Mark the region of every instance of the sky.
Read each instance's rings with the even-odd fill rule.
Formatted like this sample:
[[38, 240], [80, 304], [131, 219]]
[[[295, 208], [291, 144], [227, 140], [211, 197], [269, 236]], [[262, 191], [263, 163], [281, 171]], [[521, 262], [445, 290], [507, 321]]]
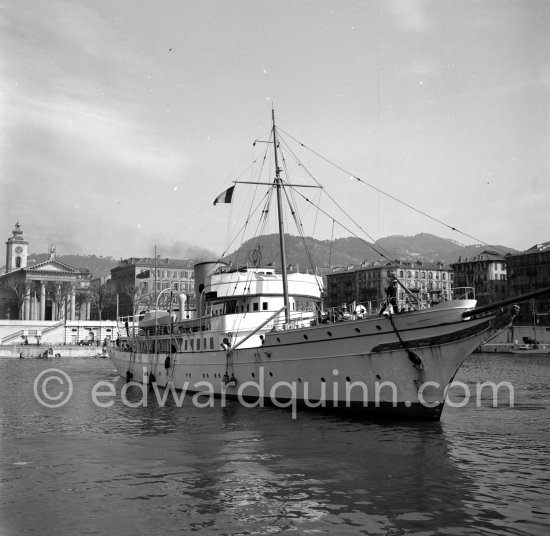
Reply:
[[[126, 258], [159, 255], [183, 258], [221, 254], [237, 248], [244, 236], [243, 220], [261, 196], [251, 185], [237, 184], [232, 203], [213, 205], [213, 200], [236, 180], [257, 180], [254, 163], [270, 145], [253, 141], [269, 141], [273, 108], [282, 138], [298, 140], [308, 148], [302, 167], [282, 178], [298, 185], [312, 173], [324, 189], [296, 189], [311, 201], [329, 202], [321, 213], [305, 201], [303, 231], [324, 240], [356, 233], [368, 239], [427, 232], [463, 243], [501, 244], [521, 250], [550, 239], [550, 3], [543, 0], [143, 0], [0, 0], [0, 228], [7, 240], [18, 220], [32, 253], [46, 252], [53, 242], [59, 254], [90, 254]], [[314, 164], [313, 151], [344, 170]], [[274, 211], [264, 230], [275, 233]], [[292, 154], [281, 141], [285, 165]], [[246, 233], [261, 227], [248, 223]], [[297, 234], [288, 221], [287, 231]], [[262, 180], [273, 180], [273, 171]]]

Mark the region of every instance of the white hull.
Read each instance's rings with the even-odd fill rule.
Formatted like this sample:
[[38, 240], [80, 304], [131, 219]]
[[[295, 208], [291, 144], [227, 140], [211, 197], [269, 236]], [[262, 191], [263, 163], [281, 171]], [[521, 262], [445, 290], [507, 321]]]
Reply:
[[[378, 316], [360, 320], [318, 325], [300, 329], [264, 332], [264, 345], [237, 348], [228, 352], [223, 349], [217, 350], [141, 353], [110, 348], [110, 356], [121, 377], [141, 382], [154, 382], [160, 387], [172, 387], [190, 392], [204, 391], [209, 395], [233, 397], [248, 401], [261, 399], [275, 404], [293, 400], [302, 405], [335, 408], [345, 411], [373, 412], [429, 419], [439, 419], [443, 407], [447, 388], [463, 361], [482, 343], [509, 322], [512, 313], [505, 312], [466, 320], [460, 314], [471, 307], [470, 303], [447, 302], [445, 306], [391, 316]], [[235, 385], [223, 383], [235, 378]]]

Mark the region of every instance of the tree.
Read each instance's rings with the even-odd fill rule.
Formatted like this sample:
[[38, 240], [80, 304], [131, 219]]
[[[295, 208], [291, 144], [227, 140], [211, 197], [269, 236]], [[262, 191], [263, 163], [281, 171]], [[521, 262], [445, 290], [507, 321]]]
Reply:
[[67, 282], [55, 283], [57, 282], [48, 282], [46, 285], [46, 292], [56, 307], [56, 317], [52, 320], [62, 320], [65, 316], [64, 311], [67, 301], [67, 297], [72, 293], [72, 287], [71, 283]]
[[23, 304], [28, 291], [30, 290], [30, 283], [23, 281], [19, 281], [9, 284], [8, 288], [12, 293], [11, 298], [9, 302], [9, 307], [11, 311], [12, 307], [15, 311], [15, 318], [21, 319], [23, 311]]
[[100, 322], [102, 319], [102, 315], [104, 310], [114, 305], [116, 298], [116, 293], [110, 284], [106, 283], [101, 284], [93, 284], [87, 292], [86, 290], [86, 295], [98, 312]]
[[90, 289], [78, 289], [75, 293], [75, 306], [79, 313], [79, 319], [83, 320], [81, 315], [82, 307], [86, 304], [92, 301], [91, 298], [91, 293]]

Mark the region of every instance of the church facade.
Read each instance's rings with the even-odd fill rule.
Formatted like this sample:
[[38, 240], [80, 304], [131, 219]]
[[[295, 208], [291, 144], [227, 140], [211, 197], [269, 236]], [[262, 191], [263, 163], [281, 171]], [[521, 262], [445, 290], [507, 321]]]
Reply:
[[70, 266], [56, 259], [55, 245], [50, 245], [49, 260], [29, 266], [27, 261], [29, 242], [24, 238], [21, 226], [17, 223], [6, 243], [6, 264], [5, 273], [0, 276], [0, 318], [16, 320], [47, 320], [51, 321], [72, 320], [89, 320], [90, 312], [89, 292], [91, 277], [90, 273]]

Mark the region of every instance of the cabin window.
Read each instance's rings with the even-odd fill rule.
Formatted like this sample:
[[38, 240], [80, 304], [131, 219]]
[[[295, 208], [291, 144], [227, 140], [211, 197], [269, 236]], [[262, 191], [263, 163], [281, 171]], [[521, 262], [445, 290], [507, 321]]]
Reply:
[[212, 337], [210, 337], [210, 349], [213, 350], [214, 348], [214, 338]]
[[190, 346], [190, 350], [193, 351], [194, 351], [194, 341], [195, 340], [191, 339], [189, 341]]
[[197, 339], [196, 342], [196, 347], [197, 351], [200, 351], [200, 339]]
[[259, 309], [259, 304], [258, 302], [254, 302], [253, 305], [253, 311], [258, 311]]
[[248, 312], [249, 312], [250, 306], [248, 303], [246, 307], [247, 311]]
[[203, 349], [206, 350], [207, 348], [207, 340], [205, 337], [203, 340]]
[[267, 311], [268, 309], [268, 302], [263, 302], [262, 305], [262, 310]]

